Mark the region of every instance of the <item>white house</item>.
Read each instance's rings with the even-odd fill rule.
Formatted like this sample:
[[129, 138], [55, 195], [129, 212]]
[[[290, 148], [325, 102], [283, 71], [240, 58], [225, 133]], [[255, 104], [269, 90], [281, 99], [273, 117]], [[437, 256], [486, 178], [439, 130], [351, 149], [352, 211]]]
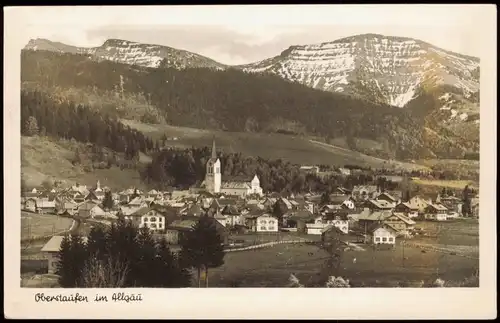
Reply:
[[335, 214], [328, 214], [315, 217], [312, 223], [306, 223], [306, 230], [307, 234], [321, 235], [325, 228], [329, 226], [333, 226], [336, 227], [344, 233], [348, 235], [349, 229], [349, 224], [347, 214], [342, 213], [342, 214], [339, 213]]
[[395, 245], [396, 239], [397, 231], [394, 229], [389, 225], [382, 224], [374, 227], [371, 231], [372, 240], [370, 241], [374, 244], [390, 244]]
[[434, 204], [429, 204], [425, 209], [425, 219], [430, 220], [441, 221], [445, 221], [447, 220], [447, 216], [448, 210], [445, 206], [441, 204], [433, 203]]
[[266, 213], [259, 215], [253, 215], [247, 216], [247, 225], [250, 229], [250, 231], [257, 232], [278, 232], [278, 220], [271, 215]]
[[165, 216], [154, 209], [147, 207], [138, 210], [132, 214], [127, 217], [127, 218], [132, 220], [139, 228], [148, 227], [152, 231], [160, 231], [165, 229], [166, 223]]

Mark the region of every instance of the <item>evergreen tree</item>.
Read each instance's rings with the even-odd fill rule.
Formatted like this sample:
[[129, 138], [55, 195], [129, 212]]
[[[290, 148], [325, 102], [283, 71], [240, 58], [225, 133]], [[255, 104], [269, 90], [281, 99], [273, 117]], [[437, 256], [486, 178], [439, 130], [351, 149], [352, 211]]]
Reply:
[[471, 201], [472, 196], [471, 191], [468, 186], [469, 185], [466, 185], [462, 193], [462, 203], [463, 201], [462, 208], [462, 213], [464, 217], [472, 216]]
[[71, 251], [73, 266], [75, 281], [75, 287], [82, 287], [83, 282], [82, 281], [84, 271], [83, 271], [87, 257], [86, 245], [83, 239], [83, 237], [78, 234], [72, 234], [70, 239], [71, 247]]
[[161, 278], [153, 274], [158, 267], [156, 244], [150, 231], [147, 227], [143, 227], [138, 232], [136, 242], [137, 240], [137, 254], [136, 273], [138, 286], [161, 287]]
[[320, 204], [323, 206], [324, 205], [328, 205], [330, 202], [330, 194], [326, 191], [322, 193], [321, 198]]
[[108, 189], [105, 193], [104, 198], [102, 204], [104, 209], [106, 210], [110, 210], [113, 208], [114, 204], [114, 203], [111, 191], [109, 190]]
[[163, 287], [183, 287], [190, 286], [191, 282], [191, 274], [187, 268], [183, 268], [178, 258], [171, 252], [165, 239], [163, 237], [159, 242], [157, 246], [158, 252], [158, 258], [157, 256], [158, 265], [154, 268], [157, 268], [157, 277], [160, 278], [160, 285]]
[[56, 265], [56, 270], [55, 272], [59, 277], [58, 281], [60, 286], [63, 288], [68, 288], [75, 287], [76, 278], [74, 265], [72, 261], [72, 254], [70, 236], [66, 235], [62, 240], [60, 247], [60, 249], [56, 255], [57, 260]]
[[95, 257], [99, 260], [105, 259], [107, 255], [107, 244], [106, 233], [102, 226], [94, 226], [90, 231], [88, 236], [87, 247], [87, 252], [89, 257]]
[[209, 268], [215, 268], [223, 265], [224, 261], [223, 241], [218, 233], [212, 218], [205, 216], [201, 216], [193, 229], [193, 230], [186, 232], [185, 238], [181, 240], [181, 255], [183, 264], [192, 268], [196, 268], [197, 274], [198, 287], [200, 287], [202, 270], [204, 270], [205, 282], [205, 286], [208, 287], [208, 272]]
[[33, 116], [30, 116], [27, 120], [24, 127], [24, 134], [28, 136], [33, 136], [37, 135], [39, 131], [37, 119]]
[[51, 180], [47, 179], [43, 181], [41, 185], [42, 185], [43, 188], [47, 191], [51, 190], [53, 188], [53, 184]]

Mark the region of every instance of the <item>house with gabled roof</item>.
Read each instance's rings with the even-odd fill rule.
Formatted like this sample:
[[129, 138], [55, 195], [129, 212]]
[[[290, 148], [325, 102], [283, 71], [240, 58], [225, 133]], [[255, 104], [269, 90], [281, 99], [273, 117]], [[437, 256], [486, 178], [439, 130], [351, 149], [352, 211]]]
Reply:
[[[58, 254], [61, 248], [61, 244], [64, 236], [55, 235], [51, 237], [51, 239], [42, 247], [41, 252], [46, 256], [48, 264], [48, 274], [55, 274], [57, 268], [58, 260], [59, 262]], [[88, 238], [85, 236], [83, 236], [83, 243], [87, 243]], [[71, 239], [71, 236], [68, 237]]]
[[395, 206], [395, 203], [389, 202], [383, 200], [369, 199], [371, 200], [367, 200], [364, 204], [364, 206], [369, 208], [372, 212], [379, 211], [393, 210]]
[[138, 226], [139, 228], [146, 227], [155, 232], [161, 231], [165, 230], [166, 226], [165, 216], [156, 209], [148, 207], [142, 207], [125, 218], [132, 220], [134, 224]]
[[246, 220], [246, 225], [249, 229], [249, 231], [254, 232], [278, 232], [279, 226], [278, 220], [274, 216], [269, 213], [264, 212], [259, 214], [260, 213], [254, 214], [256, 213], [249, 214], [245, 216]]
[[426, 207], [424, 212], [425, 219], [430, 220], [441, 221], [445, 221], [447, 220], [447, 216], [448, 210], [444, 205], [436, 203], [431, 203]]
[[371, 199], [375, 199], [380, 193], [378, 187], [375, 185], [355, 185], [353, 189], [351, 195], [356, 201], [366, 200]]
[[87, 201], [78, 206], [78, 217], [82, 219], [94, 218], [97, 216], [104, 216], [105, 212], [102, 209], [98, 204], [90, 201]]
[[404, 214], [408, 217], [410, 218], [414, 218], [418, 217], [418, 207], [408, 202], [401, 202], [403, 203], [399, 203], [394, 209], [394, 211], [400, 213]]
[[396, 238], [398, 233], [398, 231], [388, 224], [382, 223], [378, 223], [369, 228], [369, 232], [370, 238], [370, 242], [375, 245], [390, 245], [394, 247], [396, 242]]
[[399, 199], [395, 197], [387, 192], [383, 192], [377, 196], [376, 199], [376, 200], [381, 201], [386, 201], [386, 202], [395, 204], [399, 202]]

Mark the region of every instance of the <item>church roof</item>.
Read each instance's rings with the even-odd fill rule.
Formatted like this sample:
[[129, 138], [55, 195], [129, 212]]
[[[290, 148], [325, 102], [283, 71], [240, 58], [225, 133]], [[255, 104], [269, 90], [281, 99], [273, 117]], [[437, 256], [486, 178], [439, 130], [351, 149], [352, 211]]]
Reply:
[[250, 187], [248, 183], [247, 182], [229, 181], [225, 181], [221, 183], [222, 188], [231, 189], [249, 189]]
[[250, 183], [253, 179], [254, 176], [248, 175], [236, 175], [234, 176], [224, 176], [223, 179], [224, 182], [241, 182]]

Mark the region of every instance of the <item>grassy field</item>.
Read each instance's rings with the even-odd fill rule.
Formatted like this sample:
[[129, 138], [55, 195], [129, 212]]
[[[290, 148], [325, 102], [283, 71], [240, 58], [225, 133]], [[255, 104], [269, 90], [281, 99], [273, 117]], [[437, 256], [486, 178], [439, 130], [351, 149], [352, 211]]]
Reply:
[[426, 160], [416, 160], [415, 163], [423, 165], [429, 167], [436, 171], [449, 171], [454, 173], [459, 178], [479, 180], [479, 176], [480, 162], [477, 160], [446, 159], [428, 159]]
[[[211, 147], [214, 136], [218, 147], [229, 153], [238, 152], [247, 155], [259, 156], [264, 158], [275, 159], [280, 158], [298, 164], [328, 164], [340, 166], [347, 164], [354, 164], [362, 166], [381, 167], [387, 167], [391, 165], [388, 161], [343, 148], [312, 141], [305, 137], [277, 134], [238, 132], [229, 132], [162, 125], [146, 124], [131, 120], [122, 120], [123, 123], [152, 137], [158, 139], [165, 135], [171, 139], [167, 141], [167, 145], [181, 148], [198, 147], [206, 146]], [[427, 168], [421, 165], [394, 162], [391, 164], [399, 167]]]
[[[73, 184], [77, 182], [81, 184], [94, 186], [98, 179], [103, 186], [113, 187], [113, 189], [123, 189], [135, 186], [141, 189], [148, 188], [141, 182], [139, 174], [136, 170], [121, 170], [117, 167], [113, 167], [109, 169], [96, 169], [89, 173], [85, 172], [81, 167], [75, 166], [70, 162], [74, 155], [74, 149], [83, 145], [80, 143], [76, 143], [65, 140], [61, 140], [57, 141], [46, 137], [23, 137], [21, 139], [21, 150], [22, 154], [21, 161], [21, 167], [22, 175], [28, 186], [35, 186], [40, 185], [45, 179], [55, 180], [59, 180]], [[142, 155], [140, 159], [144, 162], [150, 160], [148, 156]]]
[[72, 219], [49, 214], [38, 214], [27, 212], [21, 212], [21, 239], [34, 238], [48, 235], [57, 233], [62, 231], [67, 230], [72, 226], [73, 221]]
[[477, 219], [458, 219], [456, 220], [451, 220], [444, 222], [425, 221], [417, 222], [417, 227], [421, 227], [424, 231], [430, 234], [430, 237], [422, 237], [418, 236], [412, 239], [414, 241], [424, 243], [433, 244], [441, 246], [465, 246], [478, 248], [479, 242], [479, 227]]
[[411, 181], [416, 185], [431, 186], [444, 187], [454, 189], [462, 189], [467, 185], [474, 188], [478, 189], [479, 186], [477, 182], [468, 180], [437, 180], [419, 179], [415, 179]]
[[[403, 248], [399, 243], [393, 250], [376, 250], [367, 245], [362, 245], [365, 251], [351, 250], [345, 251], [342, 256], [342, 263], [339, 274], [351, 281], [353, 287], [362, 286], [377, 286], [381, 287], [398, 286], [399, 282], [411, 283], [423, 281], [427, 283], [439, 278], [449, 281], [459, 281], [473, 274], [479, 265], [478, 224], [476, 220], [458, 220], [443, 223], [431, 222], [419, 222], [417, 226], [421, 227], [432, 236], [410, 239], [407, 243], [436, 247], [441, 251], [425, 250], [409, 245]], [[209, 283], [211, 287], [228, 287], [236, 285], [240, 287], [286, 287], [290, 273], [294, 273], [302, 283], [307, 285], [316, 281], [325, 263], [327, 254], [316, 246], [305, 244], [285, 244], [267, 248], [225, 254], [225, 265], [209, 272]], [[238, 239], [252, 241], [251, 235], [238, 235]], [[439, 238], [431, 237], [439, 231]], [[314, 239], [318, 236], [306, 236]], [[261, 237], [253, 239], [265, 239]]]

